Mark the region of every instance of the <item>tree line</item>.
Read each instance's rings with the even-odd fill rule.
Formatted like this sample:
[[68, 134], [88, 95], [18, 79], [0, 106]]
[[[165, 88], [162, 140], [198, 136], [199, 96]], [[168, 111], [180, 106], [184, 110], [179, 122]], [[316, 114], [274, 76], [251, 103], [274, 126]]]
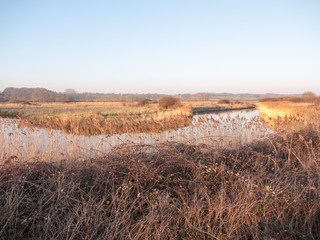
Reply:
[[[3, 102], [98, 102], [121, 101], [125, 101], [130, 102], [143, 100], [156, 101], [167, 95], [163, 94], [150, 93], [144, 94], [134, 94], [98, 93], [78, 93], [72, 89], [67, 89], [63, 92], [57, 92], [42, 88], [18, 88], [10, 87], [5, 89], [0, 95], [0, 101]], [[275, 98], [282, 97], [285, 95], [277, 94], [243, 94], [221, 93], [197, 93], [195, 94], [181, 94], [171, 95], [183, 101], [211, 101], [223, 99], [237, 100], [248, 101], [246, 100], [254, 101], [266, 98]]]

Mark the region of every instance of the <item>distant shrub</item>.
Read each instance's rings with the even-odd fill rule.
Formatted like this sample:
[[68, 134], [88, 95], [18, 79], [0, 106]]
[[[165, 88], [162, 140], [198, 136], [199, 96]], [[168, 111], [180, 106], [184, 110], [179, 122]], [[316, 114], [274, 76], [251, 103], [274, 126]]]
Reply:
[[159, 103], [159, 106], [164, 109], [173, 108], [181, 106], [181, 101], [177, 98], [170, 96], [165, 96], [161, 98], [158, 103]]
[[309, 91], [305, 92], [304, 92], [302, 96], [304, 98], [316, 98], [316, 96], [313, 92]]
[[222, 99], [217, 102], [220, 104], [230, 104], [231, 103], [230, 100], [226, 99]]
[[304, 102], [315, 102], [317, 101], [317, 97], [313, 92], [309, 91], [308, 92], [304, 92], [302, 96]]
[[143, 99], [143, 100], [138, 101], [137, 106], [145, 106], [149, 104], [149, 101], [147, 99]]

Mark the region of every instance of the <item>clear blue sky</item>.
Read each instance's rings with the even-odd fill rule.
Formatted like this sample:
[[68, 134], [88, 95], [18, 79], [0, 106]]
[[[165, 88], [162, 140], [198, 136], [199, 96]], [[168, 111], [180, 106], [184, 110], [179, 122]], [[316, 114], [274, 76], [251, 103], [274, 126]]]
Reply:
[[268, 93], [300, 93], [310, 90], [319, 95], [320, 91], [320, 0], [267, 0], [263, 1], [229, 0], [224, 1], [218, 0], [149, 0], [107, 1], [55, 0], [51, 1], [41, 0], [0, 0], [0, 91], [7, 87], [44, 87], [58, 92], [70, 87], [79, 92], [151, 93], [194, 93], [199, 92]]

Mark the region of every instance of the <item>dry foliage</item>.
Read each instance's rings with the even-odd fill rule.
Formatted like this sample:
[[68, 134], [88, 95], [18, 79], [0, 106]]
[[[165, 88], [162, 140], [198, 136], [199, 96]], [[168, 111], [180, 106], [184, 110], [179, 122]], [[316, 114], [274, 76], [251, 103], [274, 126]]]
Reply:
[[52, 116], [38, 117], [40, 116], [33, 117], [29, 117], [26, 119], [21, 119], [22, 123], [27, 126], [33, 126], [59, 130], [68, 133], [83, 135], [105, 135], [125, 133], [155, 133], [162, 132], [169, 129], [178, 129], [189, 125], [192, 121], [191, 117], [184, 115], [176, 115], [165, 117], [158, 119], [154, 117], [146, 115], [131, 115], [121, 114], [119, 115], [106, 117], [101, 114], [97, 113], [93, 115], [84, 115], [72, 116], [64, 118], [59, 118]]
[[146, 99], [142, 99], [144, 100], [141, 100], [137, 102], [137, 106], [145, 106], [149, 104], [149, 101]]
[[218, 101], [218, 104], [230, 104], [231, 103], [230, 100], [226, 99], [222, 99]]
[[159, 103], [160, 108], [165, 109], [172, 108], [176, 108], [181, 106], [181, 101], [177, 98], [170, 96], [165, 96], [160, 99], [158, 103]]
[[[278, 132], [271, 138], [236, 149], [214, 149], [204, 145], [186, 145], [173, 143], [154, 145], [152, 151], [146, 151], [145, 146], [127, 146], [117, 148], [110, 154], [98, 159], [89, 159], [85, 162], [71, 161], [45, 163], [40, 160], [28, 163], [6, 163], [0, 167], [0, 239], [231, 239], [320, 239], [320, 131], [316, 122], [311, 122], [295, 130]], [[296, 125], [298, 120], [291, 123]]]
[[320, 239], [320, 191], [319, 152], [320, 142], [319, 133], [308, 129], [297, 133], [280, 136], [267, 142], [254, 144], [237, 150], [204, 152], [200, 146], [172, 145], [154, 146], [158, 149], [151, 155], [145, 153], [142, 147], [137, 146], [127, 150], [115, 149], [114, 153], [104, 158], [81, 163], [77, 162], [49, 163], [34, 162], [29, 164], [5, 165], [0, 168], [0, 235], [4, 239], [140, 239], [297, 239]]

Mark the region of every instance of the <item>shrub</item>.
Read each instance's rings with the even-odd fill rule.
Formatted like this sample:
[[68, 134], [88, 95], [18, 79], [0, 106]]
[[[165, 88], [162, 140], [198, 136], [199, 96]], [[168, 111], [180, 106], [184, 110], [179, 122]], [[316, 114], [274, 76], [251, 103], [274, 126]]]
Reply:
[[145, 106], [149, 104], [148, 100], [147, 99], [143, 99], [143, 100], [138, 101], [137, 106]]
[[316, 102], [317, 98], [317, 96], [313, 93], [309, 91], [310, 92], [307, 92], [303, 93], [302, 98], [304, 102]]
[[230, 104], [231, 103], [230, 100], [226, 99], [222, 99], [217, 102], [220, 104]]
[[162, 97], [159, 101], [159, 106], [164, 109], [173, 108], [181, 106], [181, 101], [177, 98], [170, 96], [166, 96]]

